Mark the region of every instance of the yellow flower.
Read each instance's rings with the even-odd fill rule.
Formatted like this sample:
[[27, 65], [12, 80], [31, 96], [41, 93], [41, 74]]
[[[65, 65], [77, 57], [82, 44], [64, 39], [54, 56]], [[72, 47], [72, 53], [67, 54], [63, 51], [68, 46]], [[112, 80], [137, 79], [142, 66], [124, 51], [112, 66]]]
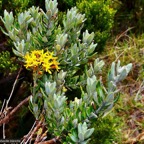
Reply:
[[57, 71], [61, 68], [58, 67], [59, 63], [55, 60], [53, 60], [51, 67], [52, 69], [56, 69]]
[[26, 62], [25, 67], [27, 68], [35, 66], [38, 66], [37, 60], [36, 62], [33, 57], [32, 57], [27, 53], [24, 58], [25, 58], [25, 64]]
[[26, 68], [35, 67], [39, 66], [41, 63], [41, 56], [42, 52], [40, 50], [40, 52], [35, 50], [33, 51], [31, 51], [33, 52], [29, 54], [28, 52], [24, 57], [25, 61], [26, 64], [25, 65]]
[[59, 65], [59, 62], [57, 62], [57, 57], [55, 57], [53, 56], [53, 52], [50, 52], [48, 51], [44, 53], [44, 51], [42, 50], [35, 50], [30, 53], [27, 53], [24, 57], [25, 61], [25, 65], [23, 65], [27, 68], [30, 68], [34, 70], [32, 71], [37, 71], [37, 70], [41, 71], [43, 70], [51, 74], [52, 73], [51, 71], [52, 69], [56, 69], [58, 71], [60, 69], [58, 65]]
[[46, 63], [46, 62], [42, 64], [44, 70], [49, 73], [51, 74], [51, 70], [50, 72], [51, 67], [50, 63]]

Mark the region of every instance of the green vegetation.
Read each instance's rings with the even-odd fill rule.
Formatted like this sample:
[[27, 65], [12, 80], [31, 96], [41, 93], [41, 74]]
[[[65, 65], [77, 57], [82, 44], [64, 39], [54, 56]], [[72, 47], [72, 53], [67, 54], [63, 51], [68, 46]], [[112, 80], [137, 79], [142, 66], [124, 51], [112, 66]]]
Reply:
[[15, 63], [17, 62], [13, 62], [15, 61], [15, 57], [11, 57], [10, 54], [10, 52], [6, 51], [4, 52], [3, 50], [0, 54], [0, 72], [3, 73], [5, 74], [3, 75], [9, 74], [17, 70], [18, 66], [19, 65]]
[[[36, 1], [19, 0], [7, 1], [0, 1], [1, 12], [1, 30], [7, 37], [2, 34], [0, 36], [2, 40], [0, 58], [0, 103], [1, 109], [0, 118], [1, 116], [0, 124], [3, 129], [0, 133], [1, 136], [12, 139], [22, 139], [22, 143], [29, 143], [32, 139], [32, 143], [38, 143], [44, 141], [48, 143], [72, 143], [113, 144], [111, 143], [120, 144], [125, 143], [129, 144], [133, 143], [144, 144], [144, 116], [144, 111], [143, 107], [144, 103], [143, 95], [144, 89], [144, 66], [143, 62], [144, 54], [143, 14], [142, 11], [144, 7], [143, 0], [138, 1], [114, 0], [66, 0], [56, 0]], [[27, 103], [28, 107], [17, 106], [22, 103]], [[22, 110], [18, 112], [17, 108]], [[94, 52], [101, 52], [97, 54]]]
[[[120, 61], [116, 62], [112, 62], [111, 67], [106, 80], [108, 84], [105, 87], [98, 75], [103, 70], [104, 62], [96, 57], [95, 49], [96, 45], [93, 41], [94, 36], [94, 32], [90, 33], [86, 30], [85, 32], [81, 32], [82, 27], [85, 19], [85, 15], [79, 13], [76, 7], [69, 9], [63, 20], [63, 25], [58, 25], [58, 17], [57, 1], [46, 0], [45, 2], [46, 13], [41, 9], [33, 7], [22, 13], [18, 14], [17, 21], [14, 17], [12, 12], [4, 11], [4, 17], [1, 18], [6, 30], [2, 29], [3, 33], [10, 37], [14, 45], [13, 52], [27, 69], [32, 72], [33, 82], [31, 89], [31, 93], [29, 107], [36, 120], [41, 123], [41, 131], [37, 130], [37, 137], [35, 137], [35, 142], [43, 140], [42, 134], [47, 132], [52, 136], [54, 136], [56, 141], [60, 141], [62, 143], [87, 143], [90, 141], [90, 137], [94, 131], [94, 127], [90, 127], [91, 121], [107, 114], [113, 107], [118, 98], [117, 84], [126, 78], [132, 67], [131, 63], [124, 66], [120, 66]], [[65, 92], [71, 89], [80, 89], [80, 94], [73, 97], [74, 100], [69, 99], [69, 95]], [[88, 62], [91, 58], [95, 59], [93, 64], [88, 64]], [[41, 137], [38, 141], [37, 139], [41, 134]], [[84, 71], [81, 71], [82, 67], [84, 67]], [[45, 124], [45, 132], [44, 129], [43, 124]], [[79, 38], [81, 34], [83, 38]]]
[[83, 30], [83, 31], [88, 28], [89, 32], [94, 32], [95, 34], [94, 41], [98, 44], [96, 50], [94, 51], [101, 52], [104, 50], [106, 43], [108, 40], [111, 34], [111, 31], [113, 26], [114, 20], [114, 16], [116, 12], [116, 10], [110, 6], [112, 5], [112, 0], [77, 0], [79, 1], [71, 0], [66, 1], [64, 0], [59, 0], [59, 6], [61, 11], [67, 11], [67, 8], [71, 9], [69, 8], [76, 6], [79, 10], [81, 13], [85, 14], [85, 18], [86, 18], [85, 24]]
[[115, 12], [117, 12], [111, 7], [111, 0], [87, 0], [85, 1], [81, 1], [77, 2], [77, 6], [80, 11], [80, 12], [85, 13], [86, 17], [86, 21], [85, 24], [84, 29], [88, 29], [90, 32], [94, 31], [95, 33], [94, 41], [95, 39], [95, 41], [98, 45], [96, 49], [96, 51], [103, 51], [104, 48], [108, 39], [110, 36], [113, 25]]
[[[138, 143], [142, 144], [144, 142], [143, 135], [143, 130], [144, 126], [142, 121], [144, 120], [143, 117], [144, 114], [143, 109], [144, 102], [143, 95], [143, 89], [144, 85], [143, 80], [144, 75], [143, 58], [143, 46], [144, 44], [143, 39], [143, 35], [141, 35], [137, 37], [133, 35], [129, 36], [125, 34], [120, 36], [115, 39], [112, 39], [107, 45], [106, 49], [103, 53], [99, 54], [100, 58], [107, 62], [107, 66], [104, 71], [107, 71], [108, 67], [109, 64], [113, 61], [120, 59], [122, 64], [129, 62], [133, 63], [133, 67], [132, 70], [126, 79], [119, 86], [120, 92], [121, 90], [120, 98], [114, 109], [114, 115], [117, 115], [117, 119], [119, 117], [122, 119], [114, 124], [119, 124], [119, 121], [122, 125], [120, 127], [122, 136], [121, 138], [122, 142], [117, 142], [120, 143]], [[119, 137], [117, 137], [117, 140], [119, 140]], [[113, 139], [115, 138], [114, 136]]]
[[18, 13], [21, 12], [26, 9], [33, 4], [34, 4], [34, 0], [31, 1], [27, 0], [10, 0], [12, 1], [6, 0], [0, 0], [0, 4], [1, 10], [0, 8], [0, 13], [3, 14], [3, 10], [6, 9], [8, 11], [13, 11], [15, 15], [16, 14]]
[[92, 136], [90, 143], [93, 144], [111, 144], [115, 142], [116, 143], [120, 143], [118, 144], [122, 143], [122, 134], [121, 127], [125, 124], [122, 121], [122, 119], [113, 114], [116, 112], [111, 112], [109, 115], [103, 118], [98, 119], [98, 120], [93, 123], [93, 128], [94, 126], [96, 130], [95, 131]]

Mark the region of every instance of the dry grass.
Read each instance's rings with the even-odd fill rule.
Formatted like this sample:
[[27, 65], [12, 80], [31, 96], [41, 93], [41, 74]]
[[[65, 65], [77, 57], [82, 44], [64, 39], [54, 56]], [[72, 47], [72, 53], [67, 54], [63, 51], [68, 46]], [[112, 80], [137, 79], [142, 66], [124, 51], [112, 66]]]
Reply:
[[127, 78], [123, 82], [119, 84], [119, 87], [121, 91], [121, 97], [119, 101], [116, 105], [115, 109], [117, 116], [121, 117], [123, 121], [124, 125], [121, 129], [122, 137], [122, 143], [131, 144], [143, 144], [144, 142], [144, 78], [143, 80], [144, 74], [144, 35], [142, 35], [136, 38], [135, 36], [129, 36], [124, 33], [121, 37], [117, 37], [112, 40], [108, 43], [106, 48], [104, 52], [98, 56], [105, 61], [106, 65], [104, 69], [105, 73], [108, 69], [112, 61], [116, 61], [120, 59], [122, 65], [125, 64], [132, 63], [133, 65], [132, 71], [130, 73]]

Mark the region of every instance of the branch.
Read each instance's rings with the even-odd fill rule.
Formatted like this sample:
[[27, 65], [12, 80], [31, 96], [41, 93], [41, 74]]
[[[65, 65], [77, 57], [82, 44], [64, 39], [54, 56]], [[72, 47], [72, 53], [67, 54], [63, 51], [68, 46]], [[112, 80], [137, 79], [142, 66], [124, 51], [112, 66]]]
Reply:
[[[7, 110], [9, 109], [8, 105], [10, 100], [11, 100], [11, 98], [12, 96], [17, 82], [21, 71], [22, 69], [22, 65], [18, 72], [17, 76], [14, 82], [10, 95], [7, 101], [6, 100], [6, 105], [4, 111], [5, 109], [5, 114], [4, 112], [5, 118], [8, 112]], [[5, 135], [5, 123], [3, 123], [3, 138], [4, 140], [6, 136]], [[3, 106], [5, 105], [3, 105], [1, 111], [3, 110]], [[3, 104], [5, 104], [5, 100], [4, 103]]]
[[34, 144], [38, 144], [36, 143], [40, 142], [45, 138], [46, 140], [47, 134], [47, 130], [45, 130], [45, 125], [43, 123], [41, 127], [41, 132], [37, 132], [37, 134]]
[[25, 136], [24, 137], [22, 143], [26, 144], [30, 141], [28, 140], [31, 140], [33, 136], [34, 136], [37, 131], [41, 126], [43, 122], [44, 121], [37, 121], [37, 123], [33, 130]]
[[7, 108], [10, 100], [12, 96], [17, 82], [20, 74], [22, 70], [22, 65], [19, 70], [16, 78], [14, 83], [9, 97], [6, 103], [6, 108]]
[[8, 116], [7, 114], [3, 119], [0, 120], [0, 126], [5, 123], [8, 123], [9, 121], [12, 117], [21, 107], [23, 105], [27, 103], [28, 103], [28, 102], [30, 98], [30, 96], [28, 97], [22, 101], [9, 113], [8, 112]]

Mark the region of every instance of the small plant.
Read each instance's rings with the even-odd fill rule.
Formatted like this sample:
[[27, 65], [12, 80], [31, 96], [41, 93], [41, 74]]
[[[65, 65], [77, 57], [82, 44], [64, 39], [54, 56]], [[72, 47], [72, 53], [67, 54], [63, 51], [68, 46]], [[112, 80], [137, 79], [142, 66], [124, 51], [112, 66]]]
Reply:
[[4, 53], [4, 51], [0, 53], [0, 72], [5, 74], [5, 75], [13, 72], [17, 70], [18, 66], [19, 65], [14, 63], [15, 58], [10, 56], [10, 52], [6, 51]]
[[[118, 63], [113, 62], [110, 70], [108, 74], [107, 84], [104, 86], [103, 82], [98, 76], [102, 71], [104, 64], [103, 60], [96, 59], [96, 55], [94, 52], [97, 44], [93, 42], [94, 33], [89, 33], [87, 30], [82, 33], [82, 38], [80, 39], [81, 30], [85, 20], [85, 15], [79, 13], [76, 7], [69, 9], [64, 17], [62, 25], [58, 24], [58, 10], [57, 6], [58, 4], [56, 0], [46, 0], [45, 3], [46, 12], [39, 8], [32, 7], [26, 11], [19, 14], [17, 19], [14, 18], [12, 12], [4, 11], [4, 17], [1, 19], [5, 26], [4, 33], [11, 38], [14, 44], [13, 52], [28, 70], [32, 71], [33, 77], [33, 84], [31, 88], [31, 95], [29, 99], [29, 107], [37, 122], [30, 135], [25, 136], [23, 140], [26, 143], [33, 138], [36, 143], [44, 141], [58, 141], [65, 144], [70, 143], [80, 143], [78, 144], [88, 143], [94, 130], [91, 126], [91, 120], [107, 114], [112, 108], [118, 97], [116, 94], [118, 91], [116, 85], [126, 77], [131, 69], [132, 63], [121, 67], [119, 60]], [[70, 100], [67, 91], [71, 91], [72, 90], [80, 89], [81, 93], [80, 95], [74, 95]], [[95, 58], [94, 63], [89, 63], [89, 59]]]

